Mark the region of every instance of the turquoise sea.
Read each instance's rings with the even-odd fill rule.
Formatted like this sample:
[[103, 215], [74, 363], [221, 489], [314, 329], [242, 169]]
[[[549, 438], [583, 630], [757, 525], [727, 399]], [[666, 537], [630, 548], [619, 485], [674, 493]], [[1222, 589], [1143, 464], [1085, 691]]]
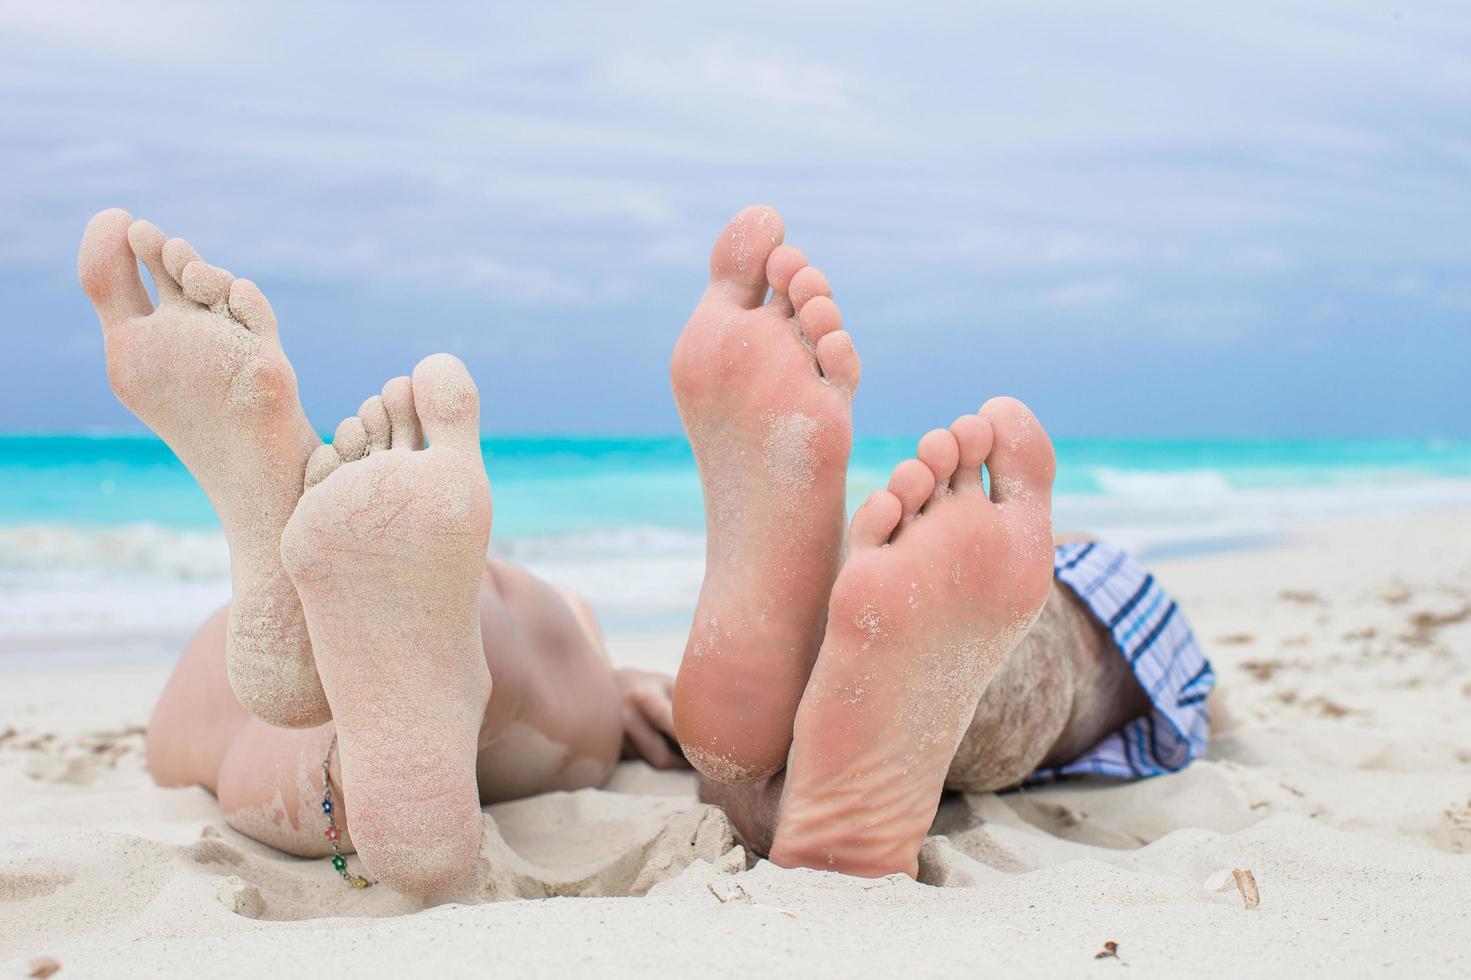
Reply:
[[[175, 635], [228, 596], [227, 552], [210, 506], [187, 472], [163, 444], [146, 434], [0, 434], [0, 647], [32, 646], [100, 632], [125, 637]], [[1471, 442], [1405, 440], [1175, 441], [1060, 439], [1056, 508], [1057, 527], [1103, 534], [1155, 558], [1267, 543], [1304, 522], [1471, 507]], [[692, 457], [683, 438], [509, 438], [486, 439], [485, 454], [495, 498], [493, 549], [589, 596], [613, 631], [678, 628], [688, 622], [703, 567], [703, 510]], [[883, 483], [890, 468], [914, 450], [915, 437], [868, 437], [857, 440], [850, 477], [850, 507]]]

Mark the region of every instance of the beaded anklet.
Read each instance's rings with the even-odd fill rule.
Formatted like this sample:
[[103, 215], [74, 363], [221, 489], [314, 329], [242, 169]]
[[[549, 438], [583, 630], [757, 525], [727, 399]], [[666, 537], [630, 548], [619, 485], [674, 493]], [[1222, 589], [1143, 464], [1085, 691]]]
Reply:
[[324, 790], [324, 797], [321, 805], [328, 822], [328, 827], [325, 834], [331, 845], [334, 855], [330, 861], [339, 876], [353, 887], [359, 889], [368, 887], [374, 883], [361, 876], [352, 874], [346, 870], [346, 860], [341, 851], [339, 842], [340, 832], [335, 820], [330, 773], [330, 761], [337, 744], [337, 736], [335, 732], [322, 765]]

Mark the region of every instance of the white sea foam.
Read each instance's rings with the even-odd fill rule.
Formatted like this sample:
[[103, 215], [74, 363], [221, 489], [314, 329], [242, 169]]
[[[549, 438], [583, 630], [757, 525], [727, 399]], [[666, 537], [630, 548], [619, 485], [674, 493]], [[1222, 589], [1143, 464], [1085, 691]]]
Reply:
[[1095, 534], [1147, 555], [1152, 551], [1176, 553], [1223, 542], [1259, 540], [1282, 536], [1305, 524], [1364, 518], [1386, 518], [1427, 511], [1471, 508], [1471, 480], [1400, 475], [1384, 471], [1358, 477], [1337, 473], [1337, 482], [1315, 485], [1237, 487], [1212, 470], [1176, 472], [1094, 472], [1094, 478], [1106, 491], [1102, 494], [1059, 495], [1055, 500], [1055, 527]]
[[229, 551], [223, 533], [166, 529], [152, 524], [132, 524], [123, 526], [101, 528], [55, 525], [0, 527], [0, 573], [28, 571], [70, 571], [159, 578], [164, 580], [201, 581], [229, 579]]
[[[40, 650], [89, 637], [158, 638], [171, 650], [229, 595], [228, 551], [222, 534], [140, 524], [122, 527], [32, 526], [0, 528], [0, 651]], [[1266, 541], [1313, 522], [1471, 507], [1471, 480], [1398, 476], [1381, 471], [1357, 480], [1341, 475], [1330, 485], [1241, 488], [1213, 471], [1151, 472], [1107, 470], [1091, 474], [1104, 493], [1058, 495], [1055, 502], [1056, 527], [1098, 534], [1150, 558]], [[704, 540], [698, 531], [638, 526], [534, 537], [496, 538], [492, 552], [587, 597], [611, 633], [687, 628], [704, 571]]]
[[1089, 472], [1107, 496], [1144, 501], [1189, 499], [1200, 500], [1217, 499], [1231, 492], [1231, 487], [1224, 473], [1213, 470], [1168, 471], [1160, 472], [1128, 471], [1098, 466]]
[[636, 527], [493, 543], [492, 553], [523, 565], [541, 577], [582, 594], [594, 606], [606, 630], [617, 632], [687, 628], [704, 574], [704, 534], [650, 527]]
[[[40, 650], [96, 636], [116, 639], [162, 637], [178, 643], [229, 598], [228, 548], [222, 533], [174, 530], [141, 523], [117, 528], [38, 526], [0, 528], [0, 651]], [[652, 527], [636, 527], [494, 542], [491, 553], [523, 565], [548, 580], [577, 591], [591, 600], [607, 630], [621, 632], [675, 628], [688, 622], [704, 571], [703, 534]]]

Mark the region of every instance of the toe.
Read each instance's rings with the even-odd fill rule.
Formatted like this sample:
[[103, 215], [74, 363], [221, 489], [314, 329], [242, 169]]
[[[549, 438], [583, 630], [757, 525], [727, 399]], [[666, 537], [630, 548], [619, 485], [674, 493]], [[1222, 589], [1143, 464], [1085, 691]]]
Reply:
[[230, 284], [228, 290], [228, 308], [231, 315], [253, 333], [268, 337], [275, 337], [277, 333], [277, 322], [271, 306], [259, 289], [252, 281], [245, 279], [235, 279]]
[[819, 366], [824, 376], [830, 383], [852, 395], [859, 385], [861, 374], [861, 364], [850, 335], [845, 331], [837, 330], [822, 337], [816, 344], [816, 353]]
[[479, 452], [479, 408], [478, 391], [462, 361], [448, 354], [437, 354], [424, 359], [415, 367], [412, 380], [414, 405], [429, 446], [449, 446]]
[[954, 422], [950, 430], [956, 440], [959, 450], [959, 455], [957, 471], [951, 482], [953, 489], [959, 492], [982, 488], [980, 468], [992, 446], [993, 434], [989, 420], [983, 416], [973, 414], [963, 416]]
[[809, 300], [817, 296], [825, 296], [831, 298], [831, 289], [823, 273], [815, 267], [809, 265], [798, 271], [792, 278], [788, 292], [794, 309], [800, 313]]
[[180, 294], [179, 284], [166, 270], [163, 260], [163, 248], [167, 239], [162, 231], [146, 220], [140, 220], [132, 223], [127, 232], [128, 241], [134, 253], [147, 269], [154, 282], [159, 302], [177, 299]]
[[305, 475], [305, 488], [309, 489], [319, 483], [342, 465], [342, 460], [336, 448], [331, 444], [325, 444], [318, 447], [308, 459]]
[[128, 242], [127, 231], [132, 222], [131, 216], [118, 208], [98, 213], [88, 224], [78, 254], [78, 275], [84, 290], [93, 304], [104, 328], [109, 328], [135, 316], [144, 316], [153, 311], [153, 305], [139, 275], [136, 258]]
[[986, 467], [991, 477], [992, 499], [998, 503], [1022, 503], [1049, 508], [1055, 465], [1053, 449], [1049, 437], [1033, 413], [1021, 402], [1011, 398], [995, 398], [985, 404], [978, 413], [988, 421], [993, 432], [993, 441], [986, 459]]
[[359, 417], [354, 416], [343, 420], [336, 429], [331, 443], [344, 463], [351, 462], [361, 459], [367, 453], [368, 437], [363, 421]]
[[713, 248], [710, 263], [711, 287], [720, 287], [733, 300], [748, 309], [753, 309], [763, 302], [767, 289], [767, 262], [774, 249], [783, 242], [784, 228], [780, 216], [771, 208], [759, 205], [746, 208], [735, 217], [720, 234]]
[[900, 521], [903, 505], [895, 494], [884, 489], [873, 493], [855, 513], [850, 528], [850, 541], [853, 548], [880, 546], [887, 542]]
[[390, 449], [391, 442], [391, 424], [381, 395], [375, 395], [365, 401], [357, 412], [366, 432], [369, 453]]
[[933, 493], [935, 488], [934, 475], [928, 466], [916, 459], [909, 459], [900, 463], [893, 472], [887, 490], [901, 502], [901, 515], [904, 520], [912, 519]]
[[784, 316], [791, 316], [794, 311], [788, 294], [792, 278], [799, 270], [807, 265], [805, 255], [796, 247], [784, 244], [774, 250], [767, 262], [766, 275], [772, 293], [769, 305], [779, 308]]
[[934, 476], [937, 492], [948, 490], [959, 463], [960, 451], [957, 439], [948, 429], [933, 429], [920, 440], [916, 454], [917, 458], [927, 466]]
[[180, 280], [185, 297], [204, 306], [214, 308], [218, 307], [227, 299], [233, 279], [229, 272], [200, 261], [194, 261], [185, 266]]
[[392, 379], [383, 386], [382, 393], [383, 404], [390, 422], [390, 447], [396, 449], [418, 450], [423, 448], [423, 435], [414, 405], [412, 382], [408, 376], [400, 376]]
[[817, 296], [810, 299], [803, 307], [798, 317], [798, 321], [804, 335], [810, 343], [815, 345], [825, 336], [842, 328], [842, 318], [838, 306], [829, 296]]
[[200, 257], [188, 242], [180, 238], [168, 239], [162, 249], [162, 260], [168, 275], [181, 284], [184, 270], [191, 262], [200, 261]]

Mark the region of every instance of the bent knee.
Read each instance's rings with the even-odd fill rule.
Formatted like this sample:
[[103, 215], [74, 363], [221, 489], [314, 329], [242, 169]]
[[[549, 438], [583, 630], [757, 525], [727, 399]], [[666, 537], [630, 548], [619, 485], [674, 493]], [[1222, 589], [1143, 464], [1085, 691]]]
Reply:
[[219, 769], [237, 731], [250, 717], [235, 697], [229, 683], [224, 660], [228, 615], [228, 605], [211, 616], [191, 639], [155, 706], [146, 734], [147, 769], [158, 785], [168, 787], [199, 785], [214, 791]]

